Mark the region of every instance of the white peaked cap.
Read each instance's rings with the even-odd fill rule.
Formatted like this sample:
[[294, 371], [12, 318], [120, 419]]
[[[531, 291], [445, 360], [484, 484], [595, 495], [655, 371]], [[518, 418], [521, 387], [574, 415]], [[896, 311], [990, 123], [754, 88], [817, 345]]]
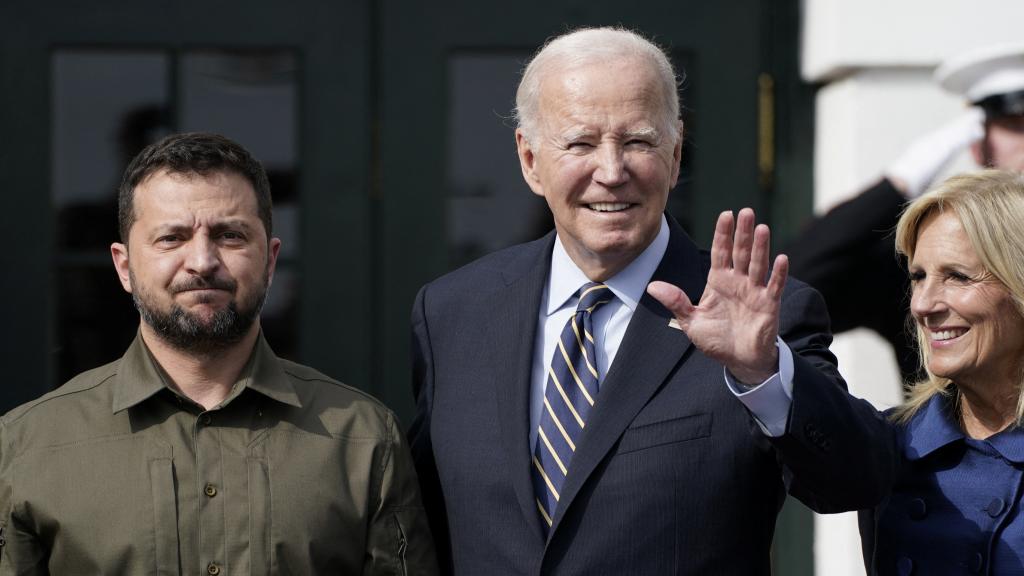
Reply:
[[988, 46], [953, 57], [942, 63], [935, 71], [935, 80], [946, 90], [964, 97], [973, 104], [990, 97], [1024, 90], [1024, 43], [1015, 43]]

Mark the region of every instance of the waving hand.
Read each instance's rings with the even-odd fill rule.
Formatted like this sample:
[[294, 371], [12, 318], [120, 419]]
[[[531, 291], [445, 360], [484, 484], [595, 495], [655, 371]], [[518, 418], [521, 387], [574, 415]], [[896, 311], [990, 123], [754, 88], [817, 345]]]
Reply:
[[745, 207], [735, 218], [730, 210], [720, 214], [716, 226], [711, 252], [711, 268], [704, 292], [696, 307], [679, 287], [663, 282], [651, 282], [647, 291], [673, 313], [680, 326], [697, 348], [710, 357], [720, 362], [742, 383], [759, 384], [777, 371], [778, 357], [776, 338], [779, 328], [779, 313], [781, 297], [788, 272], [788, 258], [784, 255], [778, 255], [768, 277], [770, 231], [766, 224], [755, 225], [754, 211]]

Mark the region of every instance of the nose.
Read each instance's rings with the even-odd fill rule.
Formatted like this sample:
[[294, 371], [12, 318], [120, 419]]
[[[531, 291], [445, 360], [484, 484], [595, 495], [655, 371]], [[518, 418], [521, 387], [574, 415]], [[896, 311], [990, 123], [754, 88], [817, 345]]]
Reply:
[[597, 166], [593, 173], [593, 180], [607, 187], [615, 187], [621, 185], [627, 181], [629, 177], [626, 167], [624, 150], [620, 145], [613, 143], [603, 143], [598, 149], [595, 158]]
[[185, 267], [188, 272], [203, 277], [207, 277], [211, 275], [216, 271], [220, 264], [218, 248], [215, 242], [205, 234], [196, 234], [188, 244], [185, 262]]
[[944, 305], [942, 295], [942, 290], [938, 283], [926, 278], [920, 280], [914, 284], [912, 291], [910, 305], [910, 309], [915, 318], [923, 322], [924, 318], [928, 316], [944, 310]]

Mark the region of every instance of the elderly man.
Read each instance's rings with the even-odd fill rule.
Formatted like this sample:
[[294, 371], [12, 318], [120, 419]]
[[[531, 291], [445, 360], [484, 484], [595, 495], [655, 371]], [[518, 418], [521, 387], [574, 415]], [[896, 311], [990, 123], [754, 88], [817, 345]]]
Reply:
[[142, 319], [137, 337], [120, 360], [84, 373], [40, 399], [12, 410], [0, 422], [0, 574], [434, 574], [437, 568], [412, 464], [393, 414], [375, 400], [312, 369], [276, 357], [261, 334], [259, 314], [272, 279], [281, 241], [271, 236], [271, 195], [264, 168], [235, 142], [213, 134], [172, 135], [142, 151], [128, 166], [119, 193], [120, 242], [110, 248], [123, 289], [131, 294]]
[[708, 574], [745, 576], [770, 573], [769, 554], [775, 519], [787, 489], [817, 510], [853, 509], [878, 501], [892, 477], [893, 446], [887, 428], [871, 408], [847, 395], [829, 352], [825, 306], [813, 290], [795, 281], [786, 285], [786, 259], [781, 256], [768, 279], [768, 228], [755, 226], [752, 210], [720, 216], [711, 255], [698, 249], [663, 209], [678, 175], [682, 135], [675, 75], [663, 51], [636, 34], [620, 29], [582, 29], [551, 40], [526, 67], [518, 92], [516, 139], [523, 176], [533, 192], [545, 199], [554, 217], [556, 230], [542, 239], [495, 253], [424, 286], [413, 307], [414, 383], [419, 410], [409, 435], [445, 571], [461, 575]]

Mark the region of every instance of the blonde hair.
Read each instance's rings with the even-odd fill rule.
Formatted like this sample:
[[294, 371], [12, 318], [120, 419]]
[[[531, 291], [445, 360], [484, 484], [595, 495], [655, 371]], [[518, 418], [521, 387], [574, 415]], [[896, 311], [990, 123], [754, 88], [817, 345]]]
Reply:
[[[896, 228], [896, 250], [912, 261], [921, 228], [931, 216], [949, 211], [957, 217], [985, 270], [1001, 283], [1013, 300], [1019, 314], [1024, 318], [1024, 174], [995, 170], [984, 171], [954, 176], [908, 205], [900, 218]], [[905, 423], [936, 394], [953, 395], [958, 411], [961, 398], [955, 383], [949, 379], [936, 376], [927, 370], [930, 353], [926, 337], [921, 327], [916, 325], [916, 335], [921, 362], [927, 372], [927, 378], [910, 386], [908, 401], [894, 411], [894, 420]], [[1024, 395], [1017, 392], [1017, 425], [1024, 423]], [[1024, 385], [1024, 373], [1019, 384]]]
[[665, 52], [652, 42], [636, 32], [621, 27], [600, 27], [596, 28], [580, 28], [552, 38], [535, 54], [524, 70], [516, 95], [515, 119], [528, 141], [533, 141], [537, 133], [541, 84], [545, 75], [562, 67], [587, 65], [593, 63], [605, 62], [619, 58], [638, 58], [648, 63], [656, 74], [663, 101], [663, 130], [674, 139], [679, 137], [678, 129], [680, 113], [677, 75]]

